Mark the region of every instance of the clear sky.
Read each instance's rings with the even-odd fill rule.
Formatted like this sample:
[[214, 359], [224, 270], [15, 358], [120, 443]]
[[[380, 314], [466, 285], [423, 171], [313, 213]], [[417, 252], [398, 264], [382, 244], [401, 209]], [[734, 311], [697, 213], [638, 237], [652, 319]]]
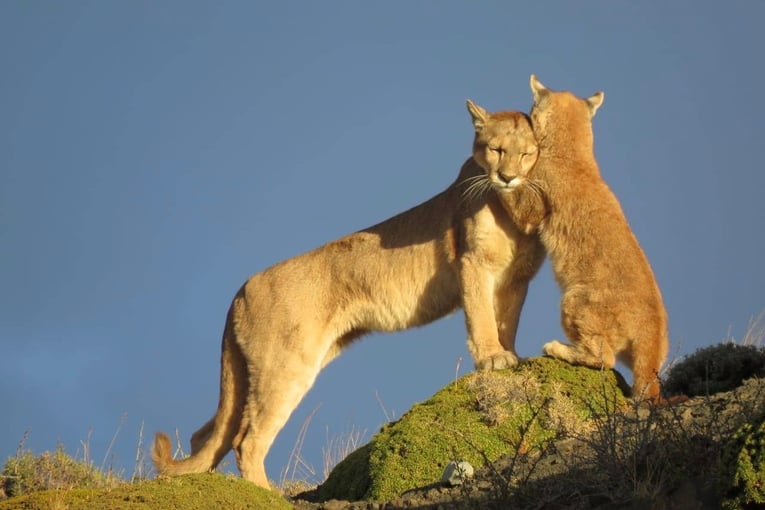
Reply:
[[[763, 164], [765, 1], [525, 2], [394, 1], [390, 2], [148, 2], [34, 2], [7, 0], [0, 3], [0, 457], [10, 456], [27, 430], [27, 446], [39, 452], [61, 443], [74, 454], [91, 430], [90, 455], [100, 465], [123, 414], [125, 421], [110, 457], [130, 475], [142, 422], [147, 436], [177, 428], [187, 449], [189, 435], [213, 414], [217, 403], [220, 338], [229, 301], [246, 278], [276, 262], [385, 219], [431, 197], [449, 185], [471, 149], [472, 127], [464, 103], [468, 97], [490, 110], [530, 108], [529, 74], [534, 73], [549, 87], [586, 95], [604, 89], [605, 101], [594, 120], [596, 151], [603, 175], [614, 190], [655, 270], [669, 312], [673, 358], [744, 332], [750, 318], [765, 308], [765, 272], [762, 268], [765, 176]], [[391, 335], [371, 335], [328, 366], [280, 435], [267, 461], [268, 476], [277, 480], [307, 416], [314, 410], [302, 454], [320, 473], [326, 439], [355, 427], [370, 436], [383, 424], [471, 368], [460, 312], [425, 328]], [[519, 332], [518, 347], [521, 356], [538, 356], [543, 342], [560, 337], [558, 292], [547, 265], [532, 285]]]

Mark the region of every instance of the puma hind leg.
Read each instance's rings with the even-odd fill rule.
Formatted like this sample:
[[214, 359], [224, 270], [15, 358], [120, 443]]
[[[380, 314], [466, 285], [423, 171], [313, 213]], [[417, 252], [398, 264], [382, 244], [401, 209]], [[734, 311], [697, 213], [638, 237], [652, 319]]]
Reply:
[[545, 355], [568, 362], [569, 364], [576, 365], [585, 366], [598, 369], [612, 369], [615, 365], [615, 355], [607, 340], [601, 336], [594, 335], [575, 339], [571, 339], [573, 344], [565, 344], [557, 340], [553, 340], [543, 345], [543, 351]]
[[635, 399], [641, 401], [652, 401], [656, 403], [661, 402], [661, 390], [660, 371], [669, 350], [669, 343], [666, 337], [660, 331], [651, 336], [647, 334], [632, 341], [630, 356], [625, 360], [633, 374], [633, 383], [632, 392]]
[[[247, 397], [238, 431], [233, 441], [233, 446], [239, 470], [243, 478], [263, 487], [269, 487], [265, 466], [265, 458], [276, 437], [302, 399], [311, 387], [324, 365], [340, 351], [334, 341], [328, 349], [319, 349], [308, 340], [295, 342], [291, 345], [301, 344], [306, 348], [281, 353], [280, 357], [289, 361], [277, 367], [262, 366], [248, 374], [250, 391]], [[273, 345], [289, 345], [288, 341], [278, 341]]]
[[571, 290], [564, 294], [561, 303], [561, 324], [571, 344], [567, 344], [554, 340], [544, 344], [543, 349], [544, 354], [567, 362], [573, 365], [578, 365], [601, 369], [611, 369], [615, 366], [616, 358], [612, 343], [613, 339], [607, 336], [613, 332], [607, 329], [607, 321], [596, 312], [590, 304], [591, 295], [586, 291]]
[[214, 428], [215, 420], [215, 416], [209, 420], [201, 427], [193, 433], [190, 439], [191, 455], [192, 455], [199, 451], [209, 438]]

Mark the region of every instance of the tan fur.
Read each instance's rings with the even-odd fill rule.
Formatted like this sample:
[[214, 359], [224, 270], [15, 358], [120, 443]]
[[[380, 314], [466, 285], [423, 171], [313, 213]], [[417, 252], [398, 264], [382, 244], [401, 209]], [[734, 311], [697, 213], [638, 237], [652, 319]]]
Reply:
[[[192, 455], [181, 461], [172, 460], [170, 438], [158, 432], [151, 455], [159, 474], [171, 476], [214, 469], [228, 451], [233, 448], [242, 477], [264, 487], [269, 487], [263, 462], [275, 437], [325, 365], [354, 340], [371, 331], [394, 331], [422, 325], [451, 313], [465, 303], [469, 350], [478, 369], [505, 368], [518, 362], [514, 348], [517, 324], [529, 281], [543, 262], [544, 251], [537, 237], [520, 233], [493, 191], [470, 186], [484, 174], [472, 158], [464, 164], [456, 181], [449, 188], [426, 202], [377, 225], [329, 243], [313, 251], [279, 263], [251, 277], [237, 293], [230, 308], [223, 337], [219, 407], [215, 416], [192, 435]], [[533, 132], [524, 114], [517, 114], [523, 122], [508, 114], [503, 144], [509, 154], [517, 152], [517, 144], [533, 143]], [[507, 159], [508, 172], [514, 172], [512, 160]]]
[[527, 232], [537, 228], [551, 260], [554, 273], [562, 292], [561, 310], [562, 326], [573, 346], [553, 340], [543, 346], [544, 353], [571, 363], [599, 368], [612, 368], [618, 358], [633, 371], [633, 397], [659, 400], [658, 373], [669, 351], [667, 316], [659, 289], [648, 261], [628, 224], [617, 199], [601, 177], [595, 158], [591, 120], [604, 97], [600, 92], [583, 101], [569, 92], [556, 92], [546, 89], [532, 74], [531, 85], [535, 101], [531, 113], [532, 123], [539, 148], [539, 157], [533, 168], [521, 173], [506, 186], [496, 186], [510, 215]]

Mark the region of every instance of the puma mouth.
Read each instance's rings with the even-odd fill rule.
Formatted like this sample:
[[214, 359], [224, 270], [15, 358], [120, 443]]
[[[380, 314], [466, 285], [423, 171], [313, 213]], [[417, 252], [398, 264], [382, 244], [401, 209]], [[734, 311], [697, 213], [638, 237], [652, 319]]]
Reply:
[[510, 191], [519, 185], [519, 180], [516, 176], [509, 181], [505, 182], [505, 181], [498, 180], [492, 181], [492, 186], [499, 191]]

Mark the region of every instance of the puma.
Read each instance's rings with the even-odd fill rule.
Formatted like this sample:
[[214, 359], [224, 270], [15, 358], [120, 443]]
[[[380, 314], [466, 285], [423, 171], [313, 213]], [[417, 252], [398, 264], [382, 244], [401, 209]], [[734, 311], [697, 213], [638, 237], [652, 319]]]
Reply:
[[[490, 177], [491, 183], [509, 214], [525, 233], [537, 232], [550, 258], [554, 274], [562, 292], [561, 307], [562, 326], [571, 344], [565, 344], [553, 339], [542, 347], [545, 354], [573, 364], [612, 369], [618, 358], [633, 372], [633, 397], [639, 400], [660, 401], [658, 373], [668, 353], [668, 319], [659, 288], [647, 259], [629, 225], [616, 197], [602, 178], [594, 154], [594, 144], [591, 120], [602, 103], [604, 95], [600, 92], [583, 100], [568, 92], [558, 92], [548, 89], [532, 75], [530, 80], [535, 103], [530, 114], [539, 152], [535, 165], [517, 173]], [[486, 115], [479, 107], [472, 111], [474, 122], [478, 126]], [[486, 166], [486, 162], [477, 158], [479, 165]]]
[[[529, 283], [543, 262], [544, 250], [536, 235], [526, 235], [517, 228], [494, 192], [474, 188], [473, 183], [482, 178], [484, 170], [471, 158], [466, 161], [454, 183], [435, 197], [382, 223], [344, 237], [302, 255], [281, 262], [251, 277], [238, 291], [230, 307], [223, 332], [219, 405], [215, 416], [191, 436], [191, 456], [182, 460], [172, 460], [172, 444], [167, 434], [157, 433], [151, 454], [159, 475], [170, 476], [212, 470], [233, 447], [242, 477], [268, 489], [264, 460], [275, 438], [323, 368], [354, 340], [371, 331], [391, 332], [423, 325], [456, 311], [464, 303], [468, 333], [468, 347], [477, 369], [501, 369], [518, 363], [514, 346], [519, 317]], [[536, 152], [536, 143], [526, 114], [507, 112], [487, 120], [498, 133], [494, 142], [508, 156], [496, 166], [504, 173], [518, 173], [531, 160], [518, 160], [516, 154]]]

